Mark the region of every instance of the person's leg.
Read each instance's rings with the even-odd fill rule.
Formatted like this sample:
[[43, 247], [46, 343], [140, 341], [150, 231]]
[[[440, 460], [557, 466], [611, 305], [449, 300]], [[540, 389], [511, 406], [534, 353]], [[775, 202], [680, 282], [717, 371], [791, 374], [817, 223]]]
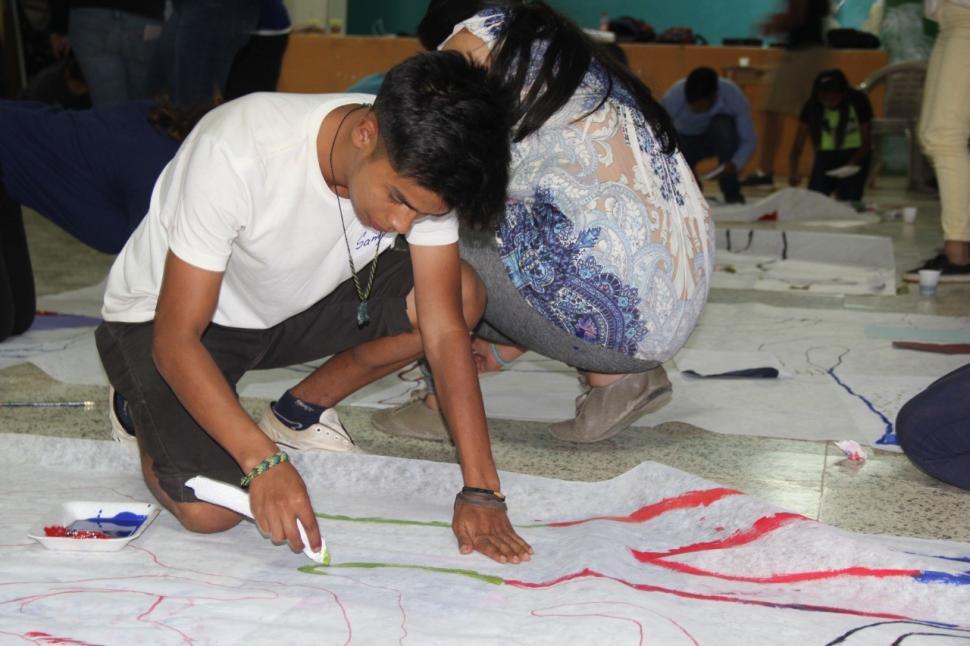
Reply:
[[29, 329], [34, 319], [36, 303], [34, 280], [28, 245], [22, 217], [20, 205], [11, 199], [0, 184], [0, 340], [8, 336], [21, 334]]
[[970, 363], [934, 382], [928, 388], [905, 404], [897, 416], [896, 431], [899, 442], [907, 457], [919, 468], [933, 477], [963, 489], [970, 490], [970, 399], [966, 396], [970, 389]]
[[[157, 370], [151, 356], [153, 323], [131, 324], [105, 322], [97, 328], [95, 336], [99, 353], [110, 384], [126, 399], [142, 459], [142, 468], [146, 483], [157, 498], [188, 530], [199, 532], [214, 532], [228, 529], [240, 521], [240, 516], [223, 508], [199, 501], [184, 482], [197, 474], [225, 482], [236, 483], [243, 476], [240, 467], [223, 448], [202, 429], [185, 409]], [[238, 330], [212, 325], [203, 336], [203, 343], [221, 370], [232, 387], [263, 351], [265, 342], [262, 331]]]
[[[738, 149], [739, 141], [736, 124], [733, 118], [727, 115], [717, 115], [712, 120], [707, 132], [707, 136], [711, 142], [719, 163], [724, 164], [731, 161]], [[741, 191], [736, 168], [733, 172], [722, 172], [718, 177], [718, 183], [726, 202], [731, 203], [738, 203], [744, 201]]]
[[118, 18], [120, 26], [120, 44], [125, 70], [125, 81], [128, 100], [150, 98], [149, 77], [151, 66], [157, 51], [163, 22], [151, 18], [121, 11]]
[[128, 100], [125, 64], [121, 48], [122, 33], [115, 11], [109, 9], [91, 8], [76, 8], [70, 10], [69, 27], [69, 35], [71, 46], [80, 65], [89, 89], [92, 105], [96, 107], [118, 103]]
[[[577, 418], [550, 427], [551, 432], [562, 439], [584, 442], [598, 441], [622, 431], [639, 416], [657, 409], [669, 400], [670, 387], [659, 363], [634, 358], [594, 343], [582, 340], [553, 323], [528, 303], [513, 284], [495, 246], [494, 235], [463, 231], [461, 241], [462, 256], [474, 269], [483, 282], [488, 296], [483, 319], [475, 331], [487, 343], [478, 345], [477, 353], [492, 352], [486, 345], [490, 341], [502, 344], [500, 351], [504, 360], [510, 360], [526, 348], [553, 359], [562, 361], [581, 370], [584, 392], [577, 401]], [[397, 408], [379, 412], [372, 419], [373, 426], [389, 434], [444, 441], [449, 435], [433, 395], [433, 385], [429, 381], [431, 394]]]
[[255, 92], [271, 92], [276, 91], [283, 58], [289, 39], [289, 34], [280, 34], [276, 35], [253, 35], [249, 40], [237, 53], [233, 61], [226, 83], [224, 97], [228, 101]]
[[680, 150], [692, 171], [698, 162], [708, 157], [714, 156], [714, 149], [709, 143], [704, 134], [696, 135], [690, 135], [678, 133]]
[[[408, 287], [407, 292], [396, 295], [391, 291], [414, 282], [409, 273], [407, 282], [392, 282], [385, 286], [376, 281], [373, 289], [377, 292], [369, 301], [371, 311], [380, 308], [366, 327], [343, 333], [345, 349], [337, 349], [333, 357], [290, 390], [293, 395], [303, 401], [328, 407], [334, 406], [347, 396], [423, 356], [423, 348], [414, 305], [413, 287]], [[462, 263], [462, 290], [463, 312], [470, 329], [480, 320], [485, 303], [484, 285], [469, 265]], [[378, 276], [411, 270], [406, 253], [392, 250], [382, 254]], [[305, 356], [313, 349], [295, 349], [274, 352], [271, 361], [263, 360], [260, 367], [304, 362], [325, 355]], [[302, 331], [302, 338], [311, 340], [320, 338], [314, 330], [318, 325], [315, 316], [305, 321], [296, 321], [279, 332], [289, 337], [297, 327]], [[346, 289], [348, 300], [345, 309], [348, 315], [356, 311], [357, 295]], [[327, 309], [335, 305], [331, 299]], [[360, 271], [366, 274], [366, 267]]]
[[173, 14], [165, 30], [175, 32], [164, 36], [173, 40], [163, 44], [163, 54], [172, 57], [167, 62], [167, 78], [171, 97], [176, 104], [187, 105], [206, 103], [212, 100], [217, 91], [221, 94], [235, 54], [248, 38], [258, 19], [258, 3], [254, 0], [175, 0]]
[[859, 202], [862, 200], [867, 181], [871, 161], [871, 157], [866, 157], [860, 165], [860, 169], [856, 174], [838, 180], [835, 191], [836, 199], [852, 202]]
[[835, 178], [828, 176], [827, 172], [843, 165], [842, 158], [844, 157], [837, 152], [820, 152], [815, 154], [811, 172], [808, 184], [808, 190], [818, 192], [828, 196], [832, 194], [835, 190], [839, 180]]
[[941, 202], [944, 252], [949, 262], [958, 265], [970, 265], [970, 181], [970, 151], [966, 145], [970, 134], [970, 10], [946, 2], [941, 22], [941, 31], [932, 52], [925, 84], [919, 126], [919, 138], [928, 156], [932, 159], [939, 185]]

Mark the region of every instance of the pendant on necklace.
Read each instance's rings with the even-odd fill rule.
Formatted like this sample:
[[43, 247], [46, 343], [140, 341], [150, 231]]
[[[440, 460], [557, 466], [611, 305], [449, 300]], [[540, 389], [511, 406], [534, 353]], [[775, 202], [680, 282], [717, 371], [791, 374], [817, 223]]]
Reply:
[[363, 327], [367, 325], [369, 321], [369, 315], [368, 311], [367, 300], [362, 300], [358, 306], [357, 310], [357, 314], [356, 318], [358, 327]]

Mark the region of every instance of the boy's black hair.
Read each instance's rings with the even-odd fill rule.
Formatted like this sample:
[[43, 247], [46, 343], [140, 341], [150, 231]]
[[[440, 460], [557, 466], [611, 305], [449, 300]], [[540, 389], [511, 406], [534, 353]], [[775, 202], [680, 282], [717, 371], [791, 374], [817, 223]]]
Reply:
[[484, 69], [457, 52], [427, 52], [412, 57], [397, 65], [386, 74], [373, 106], [380, 132], [380, 143], [394, 171], [417, 182], [421, 186], [439, 195], [468, 226], [477, 229], [489, 226], [504, 212], [509, 167], [512, 99], [508, 90]]
[[842, 71], [838, 68], [821, 71], [814, 80], [808, 114], [808, 125], [814, 141], [820, 141], [824, 120], [825, 108], [820, 99], [820, 95], [824, 92], [839, 93], [845, 97], [838, 107], [839, 119], [834, 136], [834, 141], [837, 148], [841, 147], [844, 140], [849, 119], [849, 101], [845, 100], [851, 88], [848, 79]]
[[[597, 110], [611, 95], [615, 83], [621, 84], [634, 98], [665, 153], [671, 153], [678, 147], [672, 121], [644, 83], [625, 65], [592, 40], [572, 21], [558, 13], [542, 0], [430, 0], [426, 13], [418, 27], [418, 36], [425, 49], [435, 49], [450, 36], [456, 24], [487, 8], [497, 7], [507, 10], [508, 14], [502, 32], [491, 53], [491, 68], [514, 92], [518, 102], [514, 118], [516, 124], [513, 141], [520, 141], [537, 130], [571, 99], [594, 61], [607, 72], [610, 85], [599, 104], [589, 112]], [[530, 73], [533, 45], [538, 41], [545, 41], [547, 45], [542, 61], [535, 74]]]
[[697, 101], [716, 98], [718, 90], [718, 75], [716, 71], [709, 67], [699, 67], [690, 72], [686, 79], [684, 88], [686, 99], [688, 103], [693, 103]]

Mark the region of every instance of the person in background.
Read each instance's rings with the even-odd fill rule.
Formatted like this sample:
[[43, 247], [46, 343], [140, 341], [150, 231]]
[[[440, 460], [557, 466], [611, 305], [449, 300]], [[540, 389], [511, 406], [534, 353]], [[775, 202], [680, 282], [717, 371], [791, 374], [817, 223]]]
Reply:
[[872, 107], [866, 94], [851, 87], [843, 72], [837, 69], [823, 71], [814, 81], [811, 98], [806, 102], [801, 112], [799, 127], [791, 148], [789, 182], [791, 186], [799, 186], [801, 179], [798, 168], [805, 141], [810, 139], [815, 152], [808, 188], [826, 195], [834, 195], [838, 200], [858, 202], [862, 199], [872, 155], [871, 135]]
[[226, 83], [224, 97], [227, 101], [250, 93], [276, 91], [283, 59], [292, 27], [289, 14], [282, 0], [260, 0], [259, 19], [255, 29], [247, 42], [235, 55]]
[[116, 254], [147, 213], [155, 180], [195, 123], [211, 106], [178, 108], [163, 100], [156, 102], [144, 100], [85, 110], [68, 110], [36, 102], [0, 100], [0, 306], [0, 340], [26, 331], [33, 321], [36, 304], [33, 273], [20, 206], [28, 206], [83, 243], [103, 253]]
[[750, 104], [741, 90], [731, 80], [720, 78], [710, 67], [700, 67], [693, 70], [687, 77], [676, 82], [663, 97], [663, 105], [670, 114], [679, 137], [681, 150], [692, 169], [703, 159], [716, 157], [722, 170], [716, 176], [726, 203], [745, 203], [741, 192], [738, 174], [754, 153], [757, 143]]
[[785, 0], [785, 10], [772, 15], [760, 28], [767, 35], [780, 35], [784, 38], [785, 50], [780, 66], [776, 70], [764, 107], [765, 121], [762, 133], [759, 168], [741, 182], [743, 186], [773, 185], [774, 160], [779, 147], [785, 115], [798, 116], [811, 90], [812, 82], [819, 72], [828, 67], [828, 54], [825, 48], [825, 22], [831, 11], [831, 0]]
[[172, 0], [173, 12], [164, 25], [154, 68], [153, 91], [167, 94], [176, 105], [190, 106], [209, 103], [216, 97], [224, 97], [226, 84], [234, 58], [241, 47], [247, 43], [260, 18], [260, 0]]
[[925, 0], [926, 15], [940, 23], [940, 30], [930, 58], [924, 90], [919, 125], [919, 138], [925, 152], [932, 160], [939, 185], [943, 239], [942, 252], [910, 271], [903, 273], [903, 280], [917, 283], [919, 269], [940, 270], [940, 282], [970, 282], [970, 163], [970, 152], [966, 143], [970, 137], [970, 0]]
[[[670, 118], [641, 80], [547, 3], [536, 0], [432, 0], [417, 32], [425, 48], [455, 50], [487, 65], [518, 98], [508, 201], [495, 228], [462, 232], [462, 254], [486, 283], [489, 301], [472, 347], [481, 373], [505, 368], [527, 349], [570, 365], [578, 370], [582, 391], [577, 400], [575, 417], [549, 426], [556, 439], [592, 443], [610, 438], [669, 401], [672, 388], [661, 364], [685, 343], [706, 301], [714, 254], [713, 230], [708, 207], [678, 146]], [[447, 441], [451, 430], [437, 410], [436, 383], [428, 379], [429, 393], [402, 407], [374, 414], [372, 424], [387, 433]]]
[[134, 100], [151, 98], [150, 73], [162, 30], [165, 0], [51, 0], [51, 47], [56, 57], [60, 58], [72, 50], [78, 61], [90, 93], [92, 106], [104, 106]]

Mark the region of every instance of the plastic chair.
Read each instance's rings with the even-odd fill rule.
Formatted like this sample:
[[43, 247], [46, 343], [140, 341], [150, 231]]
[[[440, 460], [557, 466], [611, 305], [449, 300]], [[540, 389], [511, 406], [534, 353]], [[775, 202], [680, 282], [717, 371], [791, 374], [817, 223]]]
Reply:
[[927, 191], [927, 181], [930, 176], [930, 166], [919, 148], [917, 129], [928, 62], [921, 60], [913, 60], [891, 64], [877, 70], [858, 86], [859, 91], [871, 94], [875, 88], [884, 84], [883, 115], [872, 120], [872, 131], [874, 146], [873, 162], [870, 173], [870, 184], [875, 180], [880, 165], [879, 142], [883, 136], [901, 134], [906, 137], [908, 148], [907, 186], [908, 190]]

